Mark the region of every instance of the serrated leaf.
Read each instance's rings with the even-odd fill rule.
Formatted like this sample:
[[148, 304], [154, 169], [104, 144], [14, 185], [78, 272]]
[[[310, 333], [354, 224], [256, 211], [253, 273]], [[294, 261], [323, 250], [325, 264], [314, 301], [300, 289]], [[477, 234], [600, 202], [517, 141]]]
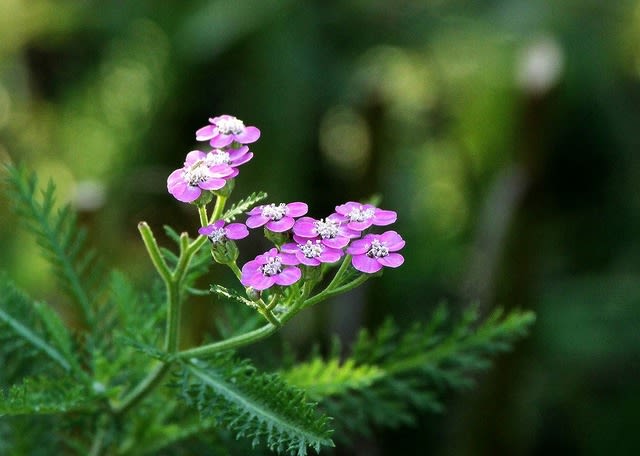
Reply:
[[255, 192], [251, 194], [247, 197], [241, 200], [237, 203], [233, 205], [225, 212], [221, 218], [227, 222], [234, 221], [237, 216], [242, 214], [250, 209], [258, 202], [268, 197], [267, 193], [261, 191], [259, 192]]
[[87, 410], [92, 408], [93, 397], [75, 378], [67, 377], [56, 379], [38, 377], [36, 378], [28, 378], [18, 385], [14, 385], [7, 391], [0, 393], [0, 416], [13, 415], [36, 415], [62, 413], [81, 410]]
[[211, 363], [195, 360], [183, 366], [179, 385], [181, 389], [180, 395], [188, 404], [197, 407], [203, 416], [216, 417], [220, 423], [234, 432], [238, 438], [242, 437], [250, 439], [254, 446], [264, 441], [271, 450], [304, 456], [310, 446], [318, 452], [321, 446], [334, 446], [329, 436], [331, 432], [328, 426], [328, 418], [318, 414], [313, 403], [308, 402], [303, 392], [286, 384], [278, 375], [260, 373], [246, 361], [238, 362], [228, 354], [213, 359]]

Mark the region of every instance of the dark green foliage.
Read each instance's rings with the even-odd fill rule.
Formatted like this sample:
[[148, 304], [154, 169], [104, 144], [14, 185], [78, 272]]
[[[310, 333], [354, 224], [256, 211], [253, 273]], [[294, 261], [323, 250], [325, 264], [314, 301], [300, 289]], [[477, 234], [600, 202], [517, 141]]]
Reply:
[[443, 406], [439, 397], [444, 390], [466, 388], [472, 385], [471, 374], [489, 366], [491, 356], [509, 350], [514, 342], [525, 335], [535, 318], [532, 312], [513, 312], [504, 316], [500, 309], [481, 322], [476, 308], [467, 309], [453, 328], [446, 328], [447, 318], [446, 307], [440, 306], [427, 326], [419, 323], [407, 330], [401, 330], [388, 319], [374, 335], [363, 329], [359, 335], [350, 357], [343, 361], [334, 356], [325, 361], [317, 357], [305, 364], [294, 366], [283, 374], [286, 380], [306, 390], [312, 398], [319, 400], [329, 415], [336, 417], [337, 438], [345, 438], [345, 431], [358, 434], [371, 432], [371, 426], [394, 427], [413, 423], [416, 412], [422, 410], [440, 412]]
[[43, 191], [39, 190], [37, 177], [23, 166], [14, 167], [6, 165], [16, 211], [22, 218], [27, 228], [35, 235], [45, 257], [51, 264], [59, 280], [59, 284], [78, 308], [87, 325], [92, 326], [96, 320], [96, 302], [102, 291], [103, 281], [102, 268], [96, 263], [94, 251], [87, 249], [85, 244], [86, 230], [76, 227], [77, 216], [68, 204], [56, 210], [55, 185], [51, 181]]
[[263, 441], [271, 449], [280, 453], [306, 455], [308, 446], [319, 452], [321, 446], [333, 446], [330, 436], [329, 418], [318, 415], [314, 404], [308, 401], [303, 392], [284, 383], [278, 375], [260, 373], [247, 361], [238, 362], [233, 356], [228, 354], [219, 356], [207, 363], [195, 359], [183, 365], [179, 375], [179, 395], [189, 405], [197, 408], [204, 417], [215, 417], [220, 424], [232, 430], [239, 437], [250, 438], [254, 447]]
[[[55, 190], [51, 183], [37, 202], [37, 179], [22, 168], [8, 168], [16, 207], [39, 242], [83, 323], [72, 332], [54, 308], [19, 291], [5, 274], [0, 276], [0, 454], [47, 454], [33, 442], [44, 442], [50, 451], [83, 454], [102, 452], [126, 455], [153, 454], [241, 454], [268, 450], [299, 456], [333, 446], [331, 424], [340, 440], [383, 426], [392, 427], [412, 423], [417, 410], [439, 411], [443, 407], [438, 396], [443, 390], [469, 387], [471, 374], [488, 366], [490, 356], [508, 349], [515, 340], [524, 335], [534, 315], [516, 312], [503, 316], [498, 310], [481, 322], [475, 309], [468, 310], [453, 328], [446, 328], [447, 314], [442, 306], [427, 326], [418, 324], [404, 332], [388, 321], [375, 335], [362, 331], [349, 358], [341, 361], [336, 352], [326, 360], [316, 357], [280, 373], [265, 373], [228, 351], [209, 353], [207, 360], [185, 359], [178, 353], [166, 352], [161, 340], [165, 330], [168, 299], [184, 300], [190, 294], [201, 294], [197, 283], [208, 271], [212, 260], [207, 243], [199, 244], [182, 271], [177, 290], [157, 280], [151, 282], [146, 291], [140, 291], [122, 271], [108, 274], [93, 266], [94, 256], [85, 252], [84, 237], [69, 206], [55, 212]], [[226, 316], [217, 324], [223, 339], [249, 333], [262, 323], [253, 302], [232, 289], [213, 284], [209, 290], [222, 301]], [[230, 221], [267, 195], [256, 192], [224, 213], [223, 218]], [[166, 233], [184, 252], [191, 240], [165, 226]], [[172, 250], [162, 249], [161, 254], [171, 270], [183, 259]], [[134, 402], [128, 399], [148, 380], [154, 387]], [[172, 389], [159, 387], [171, 368], [175, 374]]]

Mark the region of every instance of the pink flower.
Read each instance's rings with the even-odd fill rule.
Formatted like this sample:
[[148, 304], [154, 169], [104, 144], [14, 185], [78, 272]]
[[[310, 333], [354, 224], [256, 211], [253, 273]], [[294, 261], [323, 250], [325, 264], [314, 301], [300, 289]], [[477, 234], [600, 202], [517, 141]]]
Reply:
[[308, 209], [307, 203], [297, 202], [287, 204], [283, 203], [258, 206], [248, 212], [249, 217], [246, 221], [246, 225], [250, 228], [256, 228], [264, 225], [269, 230], [275, 232], [285, 232], [292, 228], [295, 222], [294, 217], [299, 217], [307, 213]]
[[339, 260], [343, 254], [342, 250], [331, 248], [326, 246], [319, 240], [307, 240], [306, 242], [298, 244], [294, 243], [289, 243], [282, 246], [281, 250], [282, 252], [294, 254], [300, 263], [310, 266], [317, 266], [323, 263], [333, 263]]
[[372, 225], [381, 226], [385, 226], [394, 223], [397, 218], [397, 213], [389, 210], [383, 210], [369, 204], [363, 204], [356, 202], [349, 202], [335, 207], [336, 211], [340, 216], [341, 221], [346, 222], [346, 226], [351, 229], [359, 231], [363, 231]]
[[396, 231], [388, 231], [382, 234], [367, 234], [364, 238], [353, 241], [347, 250], [348, 254], [352, 255], [352, 264], [356, 270], [366, 273], [374, 273], [380, 271], [384, 266], [395, 268], [403, 264], [404, 260], [403, 256], [396, 252], [405, 246], [405, 242]]
[[274, 285], [288, 286], [298, 281], [301, 277], [301, 272], [299, 268], [294, 265], [300, 264], [295, 256], [289, 253], [279, 252], [276, 248], [272, 248], [267, 252], [246, 263], [242, 268], [240, 281], [246, 287], [251, 287], [259, 291], [264, 290]]
[[247, 146], [243, 146], [237, 149], [230, 149], [226, 150], [218, 149], [214, 149], [208, 152], [205, 152], [198, 150], [191, 151], [187, 156], [185, 163], [186, 166], [200, 160], [202, 160], [209, 167], [221, 165], [227, 165], [231, 167], [233, 172], [227, 179], [235, 177], [240, 173], [236, 168], [252, 159], [253, 155]]
[[205, 154], [199, 151], [193, 151], [188, 154], [183, 168], [175, 170], [168, 176], [167, 183], [167, 189], [175, 198], [182, 202], [193, 202], [199, 198], [203, 190], [217, 190], [222, 188], [226, 183], [226, 179], [230, 177], [235, 171], [228, 165], [224, 164], [213, 166], [207, 166], [204, 160], [198, 159], [196, 153]]
[[223, 115], [209, 119], [210, 125], [201, 128], [196, 131], [196, 140], [201, 141], [209, 140], [211, 146], [218, 148], [224, 147], [229, 145], [234, 141], [240, 144], [249, 144], [258, 140], [261, 134], [259, 129], [253, 126], [245, 126], [243, 122], [235, 117], [228, 115]]
[[227, 239], [233, 240], [242, 239], [248, 236], [249, 233], [245, 225], [241, 223], [232, 223], [225, 226], [225, 220], [219, 220], [205, 227], [201, 227], [198, 231], [201, 235], [208, 237], [210, 241], [214, 244], [222, 243]]
[[297, 220], [293, 228], [294, 236], [294, 240], [299, 243], [303, 243], [310, 239], [314, 240], [319, 239], [325, 246], [336, 249], [340, 249], [346, 246], [352, 238], [356, 238], [360, 236], [359, 232], [350, 229], [343, 225], [338, 214], [332, 214], [324, 219], [316, 220], [310, 217], [303, 217]]

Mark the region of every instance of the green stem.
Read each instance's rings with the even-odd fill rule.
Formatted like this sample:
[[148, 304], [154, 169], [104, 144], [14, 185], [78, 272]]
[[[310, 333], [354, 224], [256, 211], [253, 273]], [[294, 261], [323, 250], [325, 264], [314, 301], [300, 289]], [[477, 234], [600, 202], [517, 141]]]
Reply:
[[155, 239], [149, 225], [145, 222], [139, 222], [138, 228], [148, 253], [153, 264], [165, 283], [169, 282], [171, 279], [171, 273], [162, 255]]
[[345, 272], [348, 268], [351, 262], [351, 255], [346, 254], [344, 259], [339, 269], [334, 277], [327, 287], [326, 290], [330, 290], [331, 289], [338, 284]]
[[324, 290], [318, 294], [304, 301], [302, 308], [305, 308], [316, 304], [328, 298], [348, 291], [360, 285], [370, 278], [372, 276], [367, 274], [362, 274], [352, 281], [336, 288], [331, 289], [328, 287]]
[[169, 362], [164, 362], [160, 364], [145, 377], [119, 404], [113, 407], [113, 412], [117, 415], [121, 415], [125, 413], [135, 405], [149, 392], [161, 381], [164, 375], [168, 370], [170, 366]]
[[237, 348], [251, 344], [267, 337], [276, 332], [279, 327], [268, 322], [267, 325], [252, 331], [224, 340], [210, 344], [182, 351], [178, 352], [176, 356], [181, 359], [196, 358], [205, 358], [210, 357], [219, 352]]
[[227, 199], [227, 197], [223, 196], [217, 196], [216, 202], [213, 211], [212, 215], [210, 219], [213, 222], [219, 220], [221, 216], [225, 206]]
[[201, 226], [204, 227], [210, 224], [209, 223], [209, 222], [206, 209], [206, 205], [198, 205], [198, 210], [200, 221]]
[[227, 263], [226, 263], [229, 268], [233, 271], [238, 280], [240, 280], [241, 276], [241, 272], [237, 265], [235, 261]]

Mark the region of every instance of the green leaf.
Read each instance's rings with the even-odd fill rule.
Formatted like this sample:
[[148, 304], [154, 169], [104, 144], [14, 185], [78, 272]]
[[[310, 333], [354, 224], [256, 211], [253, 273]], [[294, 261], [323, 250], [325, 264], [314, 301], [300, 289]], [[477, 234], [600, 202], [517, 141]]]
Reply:
[[79, 308], [86, 323], [92, 326], [96, 320], [89, 295], [90, 290], [95, 297], [101, 289], [103, 276], [101, 269], [94, 260], [94, 252], [85, 248], [86, 232], [78, 227], [76, 215], [69, 205], [56, 210], [55, 185], [51, 181], [44, 190], [39, 191], [37, 178], [34, 173], [30, 173], [22, 166], [6, 165], [11, 196], [16, 212], [21, 216], [27, 227], [36, 237], [36, 241], [43, 251], [44, 256], [52, 266], [62, 288]]
[[215, 284], [210, 285], [210, 291], [215, 294], [230, 300], [236, 301], [250, 307], [257, 307], [256, 303], [244, 297], [234, 290], [225, 288], [225, 287]]
[[[21, 339], [68, 372], [75, 363], [75, 359], [71, 349], [71, 343], [70, 336], [57, 314], [45, 304], [33, 302], [23, 293], [19, 291], [5, 275], [0, 275], [0, 330], [10, 332], [16, 337]], [[33, 316], [33, 308], [38, 312], [39, 319], [50, 332], [52, 340], [47, 340], [45, 332], [35, 330], [33, 326], [39, 321]], [[14, 314], [9, 313], [8, 309], [12, 309]]]
[[11, 415], [36, 415], [62, 413], [83, 410], [90, 410], [93, 406], [94, 396], [72, 377], [64, 377], [56, 379], [40, 377], [24, 379], [21, 384], [12, 386], [9, 390], [0, 395], [0, 416]]
[[223, 214], [222, 219], [228, 222], [233, 221], [238, 216], [252, 208], [256, 203], [267, 198], [267, 192], [255, 192], [233, 205]]
[[325, 361], [319, 358], [315, 358], [309, 362], [298, 364], [282, 374], [285, 381], [292, 385], [303, 389], [312, 399], [317, 400], [333, 395], [344, 394], [353, 389], [357, 390], [366, 388], [379, 379], [386, 373], [378, 367], [370, 365], [356, 365], [355, 361], [351, 359], [341, 362], [337, 357]]
[[287, 384], [278, 375], [260, 373], [246, 361], [237, 361], [228, 353], [214, 358], [209, 364], [195, 359], [183, 365], [178, 385], [181, 389], [181, 396], [188, 405], [195, 406], [204, 417], [216, 417], [222, 425], [233, 431], [237, 438], [243, 437], [251, 439], [253, 447], [264, 441], [271, 450], [302, 456], [306, 454], [308, 446], [319, 452], [321, 446], [333, 446], [328, 425], [329, 418], [318, 414], [314, 403], [309, 403], [302, 391]]

